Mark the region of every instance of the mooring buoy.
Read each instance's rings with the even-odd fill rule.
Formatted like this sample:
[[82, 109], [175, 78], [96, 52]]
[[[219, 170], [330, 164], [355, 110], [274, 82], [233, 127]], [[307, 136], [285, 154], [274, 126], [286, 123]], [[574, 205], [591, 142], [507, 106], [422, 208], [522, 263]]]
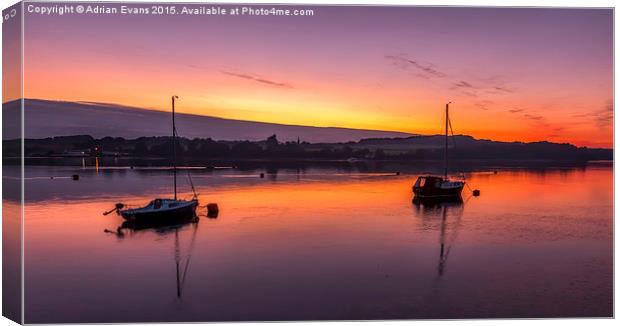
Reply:
[[264, 176], [264, 173], [260, 173], [260, 178], [264, 178], [265, 174]]
[[480, 191], [479, 189], [475, 189], [474, 191], [473, 189], [473, 196], [480, 196]]
[[206, 205], [207, 209], [207, 216], [211, 218], [215, 218], [218, 216], [219, 212], [219, 208], [217, 204], [215, 203], [210, 203]]
[[73, 176], [72, 174], [72, 178], [74, 181], [78, 181], [80, 177], [79, 176], [78, 174], [74, 174]]

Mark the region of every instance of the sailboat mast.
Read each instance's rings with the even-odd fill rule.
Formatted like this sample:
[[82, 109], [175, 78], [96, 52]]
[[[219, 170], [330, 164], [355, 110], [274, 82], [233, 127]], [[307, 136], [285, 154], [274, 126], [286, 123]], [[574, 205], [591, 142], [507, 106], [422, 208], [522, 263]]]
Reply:
[[446, 105], [445, 114], [445, 142], [444, 163], [444, 175], [447, 180], [448, 174], [448, 136], [449, 116], [449, 104], [452, 102], [448, 102]]
[[179, 98], [176, 96], [172, 96], [172, 153], [174, 184], [174, 200], [177, 200], [177, 183], [176, 152], [176, 137], [175, 114], [175, 98]]

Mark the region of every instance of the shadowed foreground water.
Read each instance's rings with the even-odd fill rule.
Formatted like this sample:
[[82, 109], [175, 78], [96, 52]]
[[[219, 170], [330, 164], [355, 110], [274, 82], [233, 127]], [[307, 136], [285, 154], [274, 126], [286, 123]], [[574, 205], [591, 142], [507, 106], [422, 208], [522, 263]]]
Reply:
[[[123, 220], [115, 214], [101, 215], [117, 202], [137, 205], [170, 193], [171, 175], [166, 171], [116, 169], [84, 170], [73, 167], [27, 167], [25, 222], [25, 314], [27, 323], [281, 320], [525, 317], [612, 316], [613, 169], [603, 166], [589, 166], [585, 168], [537, 171], [503, 169], [498, 173], [482, 172], [469, 175], [469, 185], [482, 190], [481, 197], [472, 197], [466, 188], [463, 202], [424, 206], [412, 203], [411, 186], [417, 174], [345, 173], [327, 169], [281, 170], [262, 179], [256, 173], [221, 170], [192, 173], [202, 205], [217, 201], [221, 209], [218, 219], [201, 217], [198, 223], [160, 230], [126, 231], [124, 238], [102, 230], [119, 227]], [[181, 172], [182, 195], [189, 198], [189, 188]], [[177, 261], [180, 269], [181, 297], [177, 297]], [[60, 177], [80, 173], [80, 182]]]

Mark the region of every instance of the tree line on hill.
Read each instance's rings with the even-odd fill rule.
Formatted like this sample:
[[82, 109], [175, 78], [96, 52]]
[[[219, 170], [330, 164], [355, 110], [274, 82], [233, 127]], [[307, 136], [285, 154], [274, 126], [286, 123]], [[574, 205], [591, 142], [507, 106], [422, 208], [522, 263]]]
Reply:
[[[218, 141], [211, 139], [196, 139], [177, 138], [176, 153], [179, 158], [208, 159], [273, 159], [344, 160], [439, 160], [444, 158], [443, 138], [439, 136], [417, 136], [405, 138], [364, 139], [358, 142], [336, 143], [311, 143], [299, 141], [280, 142], [275, 134], [264, 140], [258, 141]], [[132, 139], [106, 137], [98, 139], [85, 135], [80, 136], [64, 136], [41, 139], [26, 139], [24, 143], [25, 157], [104, 156], [122, 156], [170, 158], [172, 153], [172, 137], [143, 137]], [[525, 143], [517, 142], [499, 142], [474, 139], [468, 136], [454, 136], [459, 138], [461, 145], [450, 148], [449, 155], [451, 159], [477, 160], [545, 160], [568, 161], [613, 160], [613, 149], [595, 149], [571, 145], [546, 142]], [[3, 156], [8, 157], [20, 157], [21, 140], [4, 140], [3, 145]]]

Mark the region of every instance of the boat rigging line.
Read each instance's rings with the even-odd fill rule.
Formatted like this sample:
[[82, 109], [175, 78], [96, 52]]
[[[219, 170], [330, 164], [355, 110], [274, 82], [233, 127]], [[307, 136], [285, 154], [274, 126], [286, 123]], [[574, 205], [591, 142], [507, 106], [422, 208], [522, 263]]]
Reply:
[[192, 233], [192, 237], [189, 245], [187, 257], [185, 257], [185, 263], [181, 271], [181, 259], [179, 237], [179, 228], [175, 229], [175, 258], [176, 272], [177, 298], [181, 299], [184, 286], [193, 250], [195, 242], [198, 227], [198, 223], [194, 224], [194, 229]]
[[[461, 169], [461, 177], [465, 182], [464, 181], [465, 186], [469, 189], [473, 196], [479, 196], [480, 194], [480, 190], [478, 189], [473, 189], [469, 186], [469, 182], [467, 182], [467, 179], [465, 174]], [[453, 147], [456, 151], [456, 139], [451, 122], [451, 118], [447, 117], [447, 123], [449, 127], [450, 132], [452, 136]]]
[[198, 198], [198, 194], [196, 193], [192, 178], [190, 173], [187, 170], [187, 175], [189, 183], [191, 187], [193, 194], [193, 198], [196, 199]]

